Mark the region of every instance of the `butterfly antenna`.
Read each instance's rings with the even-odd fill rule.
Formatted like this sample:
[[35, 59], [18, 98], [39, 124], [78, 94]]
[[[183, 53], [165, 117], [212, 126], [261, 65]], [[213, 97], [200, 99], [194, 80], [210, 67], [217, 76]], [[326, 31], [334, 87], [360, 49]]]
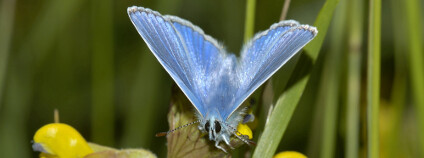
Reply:
[[243, 134], [233, 127], [224, 122], [222, 122], [223, 124], [232, 129], [231, 131], [237, 138], [241, 140], [245, 143], [249, 145], [256, 145], [256, 143], [255, 142], [250, 140], [243, 137], [240, 136], [245, 134]]
[[156, 134], [155, 136], [158, 137], [165, 136], [171, 133], [175, 132], [175, 131], [188, 126], [192, 125], [196, 123], [198, 123], [201, 121], [199, 120], [192, 122], [178, 127], [172, 130], [165, 132], [161, 132]]

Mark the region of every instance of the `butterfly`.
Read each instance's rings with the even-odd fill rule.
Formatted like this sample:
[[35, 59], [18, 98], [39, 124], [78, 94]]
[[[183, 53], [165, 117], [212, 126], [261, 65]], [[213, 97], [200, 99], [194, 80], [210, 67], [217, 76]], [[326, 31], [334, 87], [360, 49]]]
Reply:
[[[225, 149], [219, 145], [223, 140], [229, 147], [232, 134], [249, 145], [249, 141], [237, 135], [236, 128], [243, 118], [246, 108], [241, 108], [242, 103], [259, 87], [266, 81], [301, 49], [319, 33], [315, 27], [307, 25], [302, 25], [293, 20], [282, 21], [274, 24], [267, 30], [256, 34], [243, 48], [239, 59], [233, 54], [227, 53], [223, 46], [210, 36], [205, 34], [202, 29], [183, 19], [176, 16], [162, 15], [158, 12], [147, 8], [133, 6], [127, 9], [130, 19], [145, 42], [154, 55], [194, 106], [196, 110], [197, 121], [180, 127], [184, 127], [199, 122], [198, 129], [208, 134], [210, 140], [215, 142], [215, 146], [224, 151]], [[169, 134], [177, 129], [164, 133], [164, 135]]]

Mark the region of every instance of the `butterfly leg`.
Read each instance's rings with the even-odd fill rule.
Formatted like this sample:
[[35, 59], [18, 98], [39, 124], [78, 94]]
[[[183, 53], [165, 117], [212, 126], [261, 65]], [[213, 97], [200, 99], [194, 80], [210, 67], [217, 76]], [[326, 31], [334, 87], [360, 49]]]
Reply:
[[228, 152], [223, 148], [224, 147], [219, 146], [219, 141], [216, 141], [215, 146], [219, 149], [220, 149], [226, 153]]
[[229, 139], [229, 137], [223, 136], [223, 139], [226, 144], [232, 149], [233, 149], [235, 148], [231, 146]]

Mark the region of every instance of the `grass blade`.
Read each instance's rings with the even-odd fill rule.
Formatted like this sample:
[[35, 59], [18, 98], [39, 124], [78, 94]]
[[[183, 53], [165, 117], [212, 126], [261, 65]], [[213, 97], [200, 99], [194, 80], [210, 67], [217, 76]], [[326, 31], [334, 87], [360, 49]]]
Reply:
[[244, 38], [244, 42], [246, 42], [252, 38], [253, 36], [254, 30], [255, 12], [256, 0], [247, 0], [246, 6], [245, 25]]
[[380, 101], [380, 65], [381, 61], [380, 57], [381, 41], [381, 0], [370, 0], [370, 12], [369, 27], [368, 44], [368, 48], [367, 87], [367, 119], [368, 157], [376, 158], [379, 157], [379, 107]]
[[359, 150], [359, 127], [360, 105], [361, 65], [361, 55], [363, 24], [363, 0], [348, 0], [349, 6], [348, 11], [350, 14], [348, 18], [349, 20], [349, 35], [348, 43], [349, 47], [348, 60], [348, 67], [347, 71], [348, 73], [347, 82], [346, 121], [346, 134], [345, 151], [346, 149], [345, 156], [347, 158], [357, 158]]
[[[424, 130], [424, 97], [421, 96], [424, 94], [424, 74], [423, 70], [424, 66], [423, 62], [424, 58], [423, 54], [424, 50], [422, 43], [423, 39], [422, 35], [423, 35], [422, 29], [423, 27], [421, 19], [422, 19], [422, 10], [419, 8], [422, 6], [418, 0], [406, 0], [408, 1], [403, 1], [405, 4], [407, 27], [408, 40], [410, 55], [410, 60], [411, 84], [415, 106], [416, 106], [419, 126], [418, 129], [421, 134]], [[420, 134], [419, 139], [419, 148], [422, 149], [424, 146], [424, 136]], [[424, 157], [424, 151], [420, 150], [420, 157]]]
[[[259, 140], [256, 148], [253, 155], [254, 158], [261, 157], [269, 158], [273, 156], [284, 133], [301, 96], [308, 81], [309, 75], [299, 80], [296, 84], [291, 87], [284, 93], [280, 96], [276, 103], [276, 105], [269, 118], [269, 122], [265, 126], [265, 128], [262, 135]], [[315, 62], [325, 37], [335, 8], [339, 1], [340, 0], [327, 0], [324, 5], [319, 14], [315, 23], [315, 26], [318, 28], [319, 32], [318, 36], [305, 47], [305, 52], [303, 52]], [[309, 71], [309, 65], [305, 64], [300, 64], [298, 66], [299, 71], [295, 72], [305, 71]], [[296, 79], [301, 73], [293, 74], [292, 79]], [[300, 63], [303, 61], [300, 59]]]

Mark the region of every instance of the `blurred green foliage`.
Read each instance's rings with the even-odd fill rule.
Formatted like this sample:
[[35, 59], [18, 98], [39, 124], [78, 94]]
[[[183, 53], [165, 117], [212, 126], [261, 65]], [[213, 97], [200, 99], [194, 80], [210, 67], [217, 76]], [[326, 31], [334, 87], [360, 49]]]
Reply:
[[[76, 128], [89, 141], [118, 148], [142, 148], [150, 150], [160, 157], [165, 157], [167, 152], [166, 139], [153, 137], [155, 133], [168, 130], [167, 115], [170, 109], [172, 80], [152, 55], [130, 22], [126, 11], [127, 7], [135, 5], [150, 8], [164, 14], [172, 14], [188, 20], [202, 28], [205, 32], [223, 43], [229, 52], [239, 52], [243, 42], [246, 8], [247, 0], [211, 0], [207, 1], [185, 0], [104, 1], [62, 0], [42, 0], [38, 1], [22, 0], [0, 0], [0, 157], [35, 157], [38, 153], [31, 151], [31, 139], [36, 130], [45, 124], [53, 122], [53, 110], [57, 108], [60, 112], [60, 121]], [[305, 49], [309, 52], [314, 50], [313, 63], [308, 82], [299, 103], [291, 116], [283, 137], [280, 142], [277, 151], [294, 150], [299, 151], [311, 157], [339, 157], [357, 155], [365, 158], [367, 151], [366, 94], [367, 78], [367, 26], [369, 22], [369, 7], [368, 0], [358, 4], [358, 10], [348, 8], [345, 13], [337, 13], [337, 17], [324, 17], [333, 22], [329, 28], [321, 49]], [[423, 2], [418, 0], [404, 1], [391, 0], [382, 2], [381, 41], [381, 70], [380, 77], [379, 100], [379, 151], [381, 157], [417, 157], [421, 154], [424, 142], [422, 134], [423, 124], [423, 97], [419, 97], [423, 88], [422, 46]], [[314, 23], [326, 0], [298, 0], [291, 2], [286, 19], [294, 19], [303, 24], [318, 25]], [[254, 32], [267, 29], [271, 25], [279, 20], [284, 0], [256, 1]], [[295, 81], [287, 81], [289, 76], [284, 76], [287, 68], [283, 68], [273, 79], [275, 95], [264, 90], [263, 94], [254, 94], [266, 98], [261, 102], [274, 104], [284, 90], [294, 87]], [[256, 143], [262, 131], [268, 109], [255, 108], [261, 113], [258, 118], [261, 123], [254, 133]], [[246, 145], [233, 151], [239, 156], [254, 150]], [[340, 0], [341, 3], [350, 4], [355, 0]], [[285, 80], [281, 88], [275, 80]], [[305, 60], [299, 60], [298, 64], [304, 64]], [[353, 89], [347, 85], [357, 85]], [[294, 74], [299, 75], [295, 68]]]

